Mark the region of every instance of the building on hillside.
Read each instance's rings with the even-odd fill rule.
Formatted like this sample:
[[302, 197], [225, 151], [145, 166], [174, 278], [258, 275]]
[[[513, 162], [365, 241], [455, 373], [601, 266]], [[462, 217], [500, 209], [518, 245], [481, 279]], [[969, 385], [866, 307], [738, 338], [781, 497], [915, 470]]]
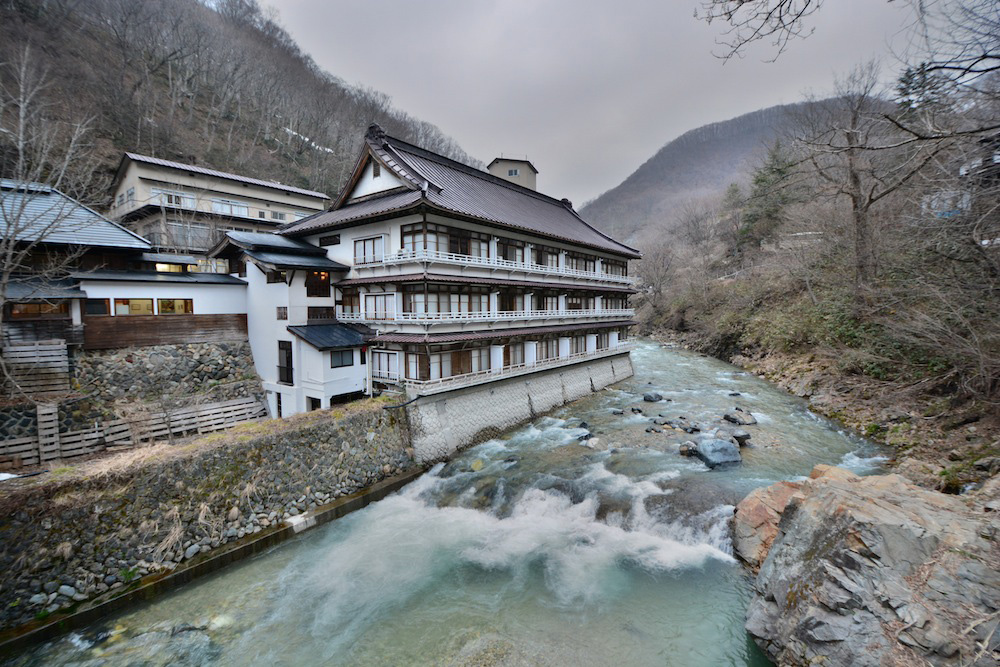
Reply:
[[[193, 273], [187, 270], [196, 260], [192, 257], [152, 252], [150, 242], [59, 191], [43, 184], [4, 180], [0, 182], [0, 227], [24, 257], [8, 284], [3, 299], [4, 314], [1, 341], [4, 347], [43, 341], [63, 341], [68, 345], [94, 349], [210, 341], [233, 337], [246, 339], [246, 282], [226, 274]], [[44, 270], [55, 264], [59, 271]]]
[[255, 365], [269, 399], [271, 415], [285, 416], [309, 410], [329, 407], [331, 403], [362, 394], [367, 386], [365, 345], [374, 332], [362, 324], [337, 322], [333, 283], [346, 275], [350, 268], [329, 258], [325, 249], [297, 239], [264, 233], [230, 232], [210, 255], [225, 260], [248, 285], [248, 332]]
[[[306, 410], [305, 395], [324, 405], [328, 397], [302, 392], [303, 384], [328, 377], [327, 369], [347, 361], [343, 348], [328, 347], [317, 368], [291, 336], [322, 352], [321, 339], [301, 332], [313, 322], [310, 312], [331, 316], [324, 326], [366, 325], [374, 331], [353, 341], [352, 363], [360, 364], [363, 351], [366, 390], [380, 387], [425, 396], [624, 355], [630, 351], [625, 339], [634, 314], [627, 302], [633, 290], [626, 263], [640, 254], [591, 227], [577, 215], [569, 201], [556, 199], [385, 135], [378, 126], [371, 126], [352, 177], [329, 210], [280, 228], [279, 238], [295, 245], [293, 255], [311, 258], [303, 264], [267, 262], [267, 251], [292, 252], [290, 247], [272, 248], [234, 233], [210, 254], [233, 260], [239, 246], [251, 260], [246, 270], [252, 319], [257, 317], [258, 294], [278, 283], [287, 306], [265, 298], [259, 317], [272, 320], [260, 325], [261, 375], [267, 375], [273, 346], [279, 382], [267, 383], [271, 412], [283, 415]], [[262, 332], [270, 326], [276, 332], [270, 339]], [[320, 258], [336, 264], [319, 266]]]
[[329, 201], [327, 196], [319, 192], [132, 153], [125, 153], [118, 167], [112, 188], [113, 198], [110, 213], [112, 218], [147, 238], [155, 248], [161, 251], [197, 254], [203, 269], [214, 271], [217, 267], [205, 264], [204, 254], [221, 240], [226, 231], [267, 232], [323, 210]]

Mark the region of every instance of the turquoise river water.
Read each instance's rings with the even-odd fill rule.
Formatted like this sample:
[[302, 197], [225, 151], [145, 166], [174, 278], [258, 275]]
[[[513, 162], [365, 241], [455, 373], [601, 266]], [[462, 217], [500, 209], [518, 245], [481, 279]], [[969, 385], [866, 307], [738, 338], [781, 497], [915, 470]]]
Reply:
[[[816, 463], [839, 464], [860, 473], [876, 472], [883, 460], [873, 446], [810, 412], [803, 402], [728, 364], [644, 340], [633, 353], [634, 378], [580, 400], [511, 433], [468, 450], [388, 498], [218, 574], [16, 658], [14, 665], [600, 665], [755, 666], [768, 664], [742, 628], [752, 580], [732, 555], [728, 524], [735, 503], [753, 488], [806, 475]], [[685, 417], [707, 430], [725, 425], [720, 416], [737, 405], [758, 418], [741, 466], [710, 471], [697, 460], [678, 456], [678, 444], [692, 437], [669, 429], [663, 434], [645, 432], [651, 416]], [[669, 401], [643, 403], [642, 393], [655, 389]], [[577, 439], [588, 431], [600, 440], [594, 448], [582, 446]]]

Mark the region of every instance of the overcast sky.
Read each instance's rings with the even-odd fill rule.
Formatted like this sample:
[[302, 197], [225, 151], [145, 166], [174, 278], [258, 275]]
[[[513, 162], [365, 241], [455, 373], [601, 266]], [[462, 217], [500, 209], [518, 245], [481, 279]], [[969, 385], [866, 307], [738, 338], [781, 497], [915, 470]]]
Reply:
[[883, 57], [888, 79], [897, 66], [889, 51], [892, 40], [899, 46], [906, 15], [900, 4], [879, 0], [837, 0], [825, 3], [814, 22], [815, 32], [808, 40], [795, 42], [777, 62], [767, 63], [774, 52], [761, 44], [744, 58], [725, 63], [713, 56], [723, 28], [693, 19], [696, 0], [264, 0], [263, 5], [276, 8], [280, 22], [321, 67], [349, 82], [372, 87], [390, 95], [396, 107], [440, 127], [472, 155], [487, 163], [500, 154], [529, 158], [539, 171], [538, 190], [558, 198], [567, 197], [579, 206], [622, 181], [667, 142], [696, 127], [769, 106], [798, 101], [806, 91], [821, 94], [830, 90], [835, 76], [872, 57]]

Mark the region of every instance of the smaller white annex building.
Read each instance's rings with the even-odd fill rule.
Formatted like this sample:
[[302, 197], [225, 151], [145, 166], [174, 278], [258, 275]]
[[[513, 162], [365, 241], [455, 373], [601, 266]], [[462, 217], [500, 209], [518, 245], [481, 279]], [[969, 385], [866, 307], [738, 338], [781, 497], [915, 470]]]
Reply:
[[325, 249], [302, 241], [267, 233], [228, 232], [225, 239], [211, 251], [212, 256], [228, 260], [234, 272], [247, 286], [248, 299], [252, 306], [248, 311], [248, 333], [256, 368], [266, 393], [270, 414], [284, 416], [327, 407], [367, 391], [366, 342], [375, 333], [365, 325], [337, 322], [333, 299], [333, 281], [343, 276], [350, 268], [328, 258]]

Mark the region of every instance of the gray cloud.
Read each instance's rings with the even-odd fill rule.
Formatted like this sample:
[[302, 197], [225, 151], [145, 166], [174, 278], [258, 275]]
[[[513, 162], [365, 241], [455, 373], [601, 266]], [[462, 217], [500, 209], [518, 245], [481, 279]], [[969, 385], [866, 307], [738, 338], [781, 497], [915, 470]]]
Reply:
[[891, 78], [896, 65], [888, 55], [890, 42], [897, 41], [907, 15], [898, 5], [878, 0], [842, 0], [824, 5], [815, 22], [816, 32], [773, 63], [764, 62], [774, 54], [764, 44], [750, 50], [745, 58], [724, 63], [713, 55], [722, 27], [694, 20], [695, 0], [647, 0], [508, 0], [497, 2], [469, 0], [330, 2], [319, 0], [269, 0], [287, 30], [320, 66], [350, 82], [370, 86], [390, 95], [398, 108], [437, 125], [457, 140], [465, 150], [486, 162], [500, 154], [528, 156], [539, 170], [539, 190], [556, 197], [569, 197], [577, 206], [616, 185], [668, 141], [693, 128], [771, 105], [798, 101], [806, 90], [821, 94], [831, 89], [834, 76], [871, 57], [886, 57], [886, 75]]

